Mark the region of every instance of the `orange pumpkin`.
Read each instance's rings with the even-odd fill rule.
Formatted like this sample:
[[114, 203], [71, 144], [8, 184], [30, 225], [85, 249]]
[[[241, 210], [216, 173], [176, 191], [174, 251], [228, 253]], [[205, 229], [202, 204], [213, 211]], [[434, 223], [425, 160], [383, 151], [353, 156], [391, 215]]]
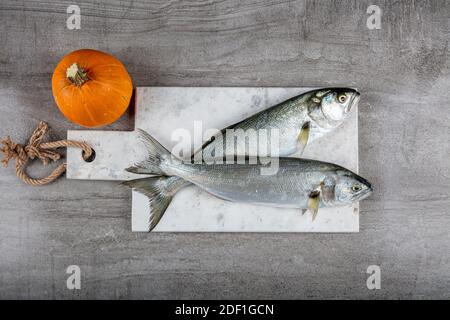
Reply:
[[113, 56], [96, 50], [86, 49], [81, 49], [73, 52], [64, 57], [58, 64], [54, 71], [52, 78], [52, 89], [54, 98], [61, 112], [71, 121], [79, 125], [87, 127], [97, 127], [107, 125], [112, 123], [119, 119], [127, 109], [132, 95], [132, 81], [127, 71], [121, 62]]

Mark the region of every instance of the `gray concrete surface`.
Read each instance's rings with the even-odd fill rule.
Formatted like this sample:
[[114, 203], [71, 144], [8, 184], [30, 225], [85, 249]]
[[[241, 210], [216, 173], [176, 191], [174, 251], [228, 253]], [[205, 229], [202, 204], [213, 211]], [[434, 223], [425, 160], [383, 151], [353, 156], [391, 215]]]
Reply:
[[[0, 170], [0, 298], [51, 298], [66, 299], [89, 298], [357, 298], [450, 298], [450, 106], [449, 33], [450, 2], [441, 0], [401, 1], [162, 1], [79, 1], [82, 17], [80, 30], [67, 30], [66, 25], [68, 1], [19, 1], [0, 0], [0, 136], [10, 135], [21, 142], [27, 138], [40, 119], [47, 121], [52, 125], [51, 139], [64, 138], [67, 129], [78, 128], [67, 122], [57, 110], [52, 98], [50, 81], [52, 70], [63, 55], [75, 49], [89, 47], [107, 51], [121, 59], [129, 70], [136, 86], [323, 86], [346, 85], [358, 87], [363, 94], [360, 106], [360, 166], [362, 174], [374, 183], [376, 194], [362, 203], [360, 234], [134, 234], [130, 232], [130, 192], [110, 182], [70, 181], [63, 179], [47, 187], [35, 188], [24, 185], [17, 180], [12, 166]], [[81, 290], [70, 291], [66, 287], [66, 267], [79, 264], [82, 273]], [[366, 8], [377, 3], [383, 10], [381, 30], [368, 30]], [[381, 290], [368, 290], [366, 269], [370, 265], [380, 265], [382, 279]], [[131, 115], [127, 115], [108, 129], [127, 130], [133, 127]], [[30, 167], [34, 175], [47, 173], [38, 163]]]

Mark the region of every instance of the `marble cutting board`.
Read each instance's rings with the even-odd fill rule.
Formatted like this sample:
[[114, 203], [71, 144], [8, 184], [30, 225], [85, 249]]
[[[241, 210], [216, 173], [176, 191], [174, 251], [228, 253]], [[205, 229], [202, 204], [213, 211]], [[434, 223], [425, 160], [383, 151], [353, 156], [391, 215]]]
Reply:
[[[219, 130], [286, 99], [313, 88], [279, 88], [273, 87], [259, 88], [227, 87], [138, 87], [136, 91], [136, 112], [135, 127], [144, 129], [170, 150], [179, 141], [173, 141], [171, 137], [175, 130], [183, 129], [193, 132], [195, 122], [200, 120], [204, 131], [212, 128]], [[154, 232], [359, 232], [359, 207], [357, 203], [351, 206], [320, 209], [316, 219], [313, 223], [310, 212], [302, 216], [300, 210], [267, 207], [228, 202], [214, 197], [194, 186], [190, 186], [181, 190], [174, 198]], [[67, 139], [82, 140], [93, 146], [96, 152], [96, 159], [89, 163], [82, 159], [78, 149], [69, 148], [67, 154], [67, 179], [117, 180], [125, 180], [144, 177], [125, 172], [125, 168], [145, 158], [145, 150], [134, 132], [78, 130], [69, 130]], [[358, 109], [354, 108], [349, 119], [334, 133], [314, 142], [306, 148], [303, 157], [336, 163], [358, 173]], [[145, 232], [149, 230], [149, 207], [147, 197], [132, 191], [132, 231]]]

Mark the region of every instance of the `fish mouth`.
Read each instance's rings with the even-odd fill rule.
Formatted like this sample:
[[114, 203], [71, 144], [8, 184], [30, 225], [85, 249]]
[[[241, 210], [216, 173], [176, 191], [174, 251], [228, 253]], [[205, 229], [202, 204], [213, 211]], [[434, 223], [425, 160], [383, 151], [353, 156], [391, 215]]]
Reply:
[[352, 94], [351, 100], [349, 102], [345, 110], [345, 113], [348, 113], [352, 110], [353, 106], [358, 105], [360, 98], [360, 94], [359, 92], [355, 90]]
[[366, 190], [359, 194], [354, 197], [354, 201], [361, 201], [365, 199], [370, 196], [373, 192], [373, 188], [371, 187], [367, 189]]

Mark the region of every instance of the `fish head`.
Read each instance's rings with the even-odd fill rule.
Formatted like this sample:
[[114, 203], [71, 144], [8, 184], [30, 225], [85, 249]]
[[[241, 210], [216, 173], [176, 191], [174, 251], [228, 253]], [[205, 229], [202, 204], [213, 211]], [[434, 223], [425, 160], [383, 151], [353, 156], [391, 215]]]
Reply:
[[321, 111], [320, 117], [323, 117], [322, 122], [335, 123], [339, 123], [343, 121], [347, 118], [354, 106], [358, 104], [360, 96], [360, 93], [354, 89], [348, 88], [332, 88], [326, 89], [317, 90], [311, 99]]
[[360, 201], [368, 197], [373, 191], [372, 185], [367, 180], [356, 174], [348, 170], [338, 170], [335, 179], [335, 186], [334, 190], [335, 196], [335, 201], [345, 204], [349, 204], [355, 202]]

